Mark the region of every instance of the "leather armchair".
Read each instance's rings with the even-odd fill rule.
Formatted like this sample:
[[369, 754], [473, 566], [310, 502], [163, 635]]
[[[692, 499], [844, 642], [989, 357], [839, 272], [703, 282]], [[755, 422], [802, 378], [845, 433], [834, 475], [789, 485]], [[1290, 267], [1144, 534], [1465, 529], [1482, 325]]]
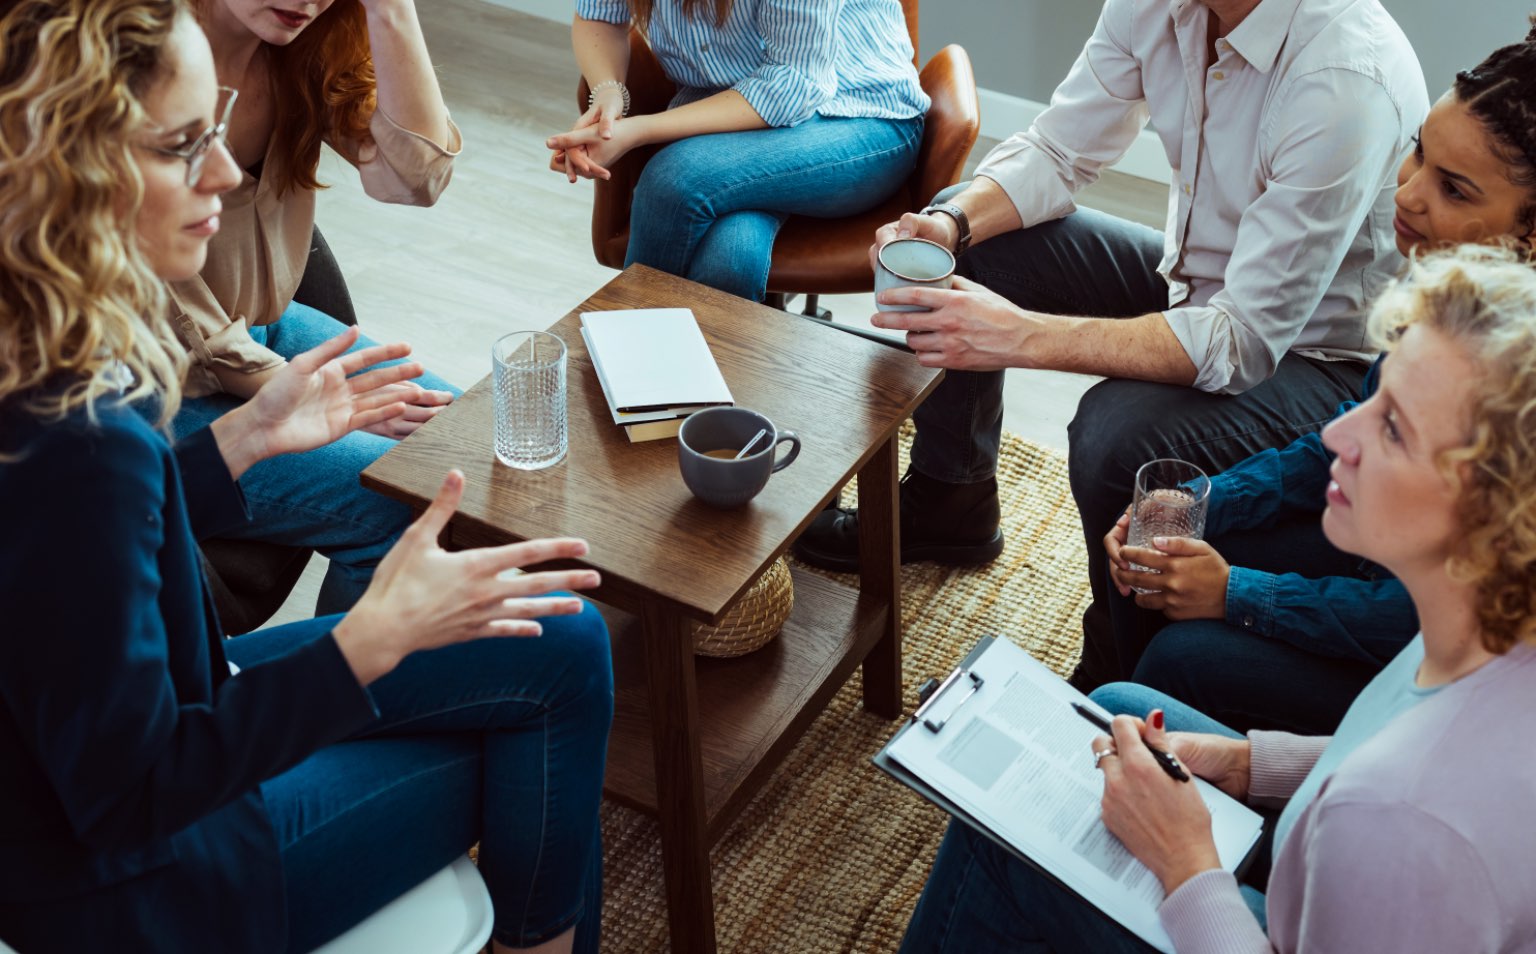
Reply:
[[[936, 193], [959, 180], [966, 159], [979, 133], [980, 116], [974, 77], [968, 54], [956, 44], [941, 49], [920, 71], [921, 85], [932, 99], [915, 170], [901, 189], [865, 212], [837, 220], [790, 216], [776, 240], [768, 282], [770, 299], [787, 294], [841, 294], [873, 291], [873, 277], [867, 254], [875, 229], [927, 204]], [[659, 146], [632, 151], [612, 167], [612, 179], [595, 181], [591, 242], [598, 262], [622, 269], [628, 242], [631, 199], [643, 167]], [[630, 30], [630, 64], [626, 80], [631, 96], [631, 115], [664, 111], [676, 91], [640, 31]], [[914, 51], [918, 50], [918, 0], [902, 0]], [[584, 78], [577, 87], [577, 108], [585, 110], [589, 89]], [[811, 300], [806, 313], [815, 311]]]

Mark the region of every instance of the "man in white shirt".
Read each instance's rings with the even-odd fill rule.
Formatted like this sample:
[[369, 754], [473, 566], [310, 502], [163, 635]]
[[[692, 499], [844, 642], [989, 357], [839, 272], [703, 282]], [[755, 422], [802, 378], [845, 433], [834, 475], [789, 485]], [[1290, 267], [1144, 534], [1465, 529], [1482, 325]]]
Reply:
[[[941, 193], [933, 205], [878, 230], [875, 249], [899, 235], [926, 237], [958, 251], [954, 290], [903, 288], [884, 293], [882, 302], [930, 307], [928, 312], [881, 312], [874, 324], [903, 331], [921, 363], [950, 370], [917, 415], [911, 468], [902, 483], [902, 558], [961, 564], [991, 561], [1002, 551], [996, 484], [1004, 367], [1052, 368], [1107, 376], [1084, 396], [1069, 430], [1071, 479], [1091, 557], [1128, 502], [1136, 468], [1155, 457], [1182, 457], [1212, 472], [1322, 426], [1340, 402], [1356, 396], [1371, 352], [1365, 340], [1364, 306], [1401, 265], [1392, 234], [1394, 172], [1429, 108], [1422, 73], [1408, 40], [1377, 0], [1108, 0], [1087, 46], [1034, 125], [992, 150], [967, 186]], [[1149, 120], [1174, 170], [1167, 224], [1162, 232], [1075, 206], [1072, 196], [1122, 155]], [[796, 553], [810, 563], [844, 570], [858, 566], [857, 513], [829, 510], [798, 541]], [[1094, 632], [1110, 587], [1094, 573], [1095, 606], [1085, 618], [1084, 688], [1128, 675]]]

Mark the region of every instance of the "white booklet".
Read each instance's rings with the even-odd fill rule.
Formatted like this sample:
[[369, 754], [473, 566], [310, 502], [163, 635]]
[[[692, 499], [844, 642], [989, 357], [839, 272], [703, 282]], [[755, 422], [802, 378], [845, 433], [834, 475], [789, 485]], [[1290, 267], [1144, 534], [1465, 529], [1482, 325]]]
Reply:
[[[876, 764], [1056, 880], [1151, 945], [1168, 953], [1174, 949], [1156, 914], [1165, 894], [1157, 878], [1108, 831], [1101, 819], [1102, 775], [1094, 766], [1090, 743], [1101, 732], [1070, 707], [1074, 701], [1109, 716], [1025, 651], [1003, 638], [986, 638], [877, 757]], [[1212, 815], [1212, 828], [1222, 866], [1233, 871], [1243, 862], [1261, 835], [1262, 819], [1256, 812], [1200, 779], [1194, 780]]]
[[663, 412], [678, 409], [733, 404], [732, 396], [692, 312], [684, 308], [667, 308], [589, 312], [581, 314], [582, 332], [612, 410], [621, 415]]

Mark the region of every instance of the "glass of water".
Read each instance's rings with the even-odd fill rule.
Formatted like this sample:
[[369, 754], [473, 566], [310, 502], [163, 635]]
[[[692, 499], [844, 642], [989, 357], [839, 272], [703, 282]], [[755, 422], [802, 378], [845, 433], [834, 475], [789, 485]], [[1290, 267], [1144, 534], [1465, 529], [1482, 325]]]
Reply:
[[497, 458], [507, 466], [525, 470], [542, 469], [556, 464], [565, 457], [568, 449], [567, 403], [567, 348], [558, 336], [545, 332], [517, 332], [498, 339], [493, 346], [494, 445]]
[[[1154, 548], [1152, 540], [1157, 537], [1184, 537], [1201, 540], [1204, 532], [1211, 482], [1202, 470], [1193, 464], [1175, 459], [1157, 459], [1144, 464], [1136, 474], [1132, 511], [1127, 543], [1134, 547]], [[1132, 568], [1139, 571], [1158, 572], [1132, 562]], [[1135, 592], [1146, 593], [1159, 591], [1135, 587]]]

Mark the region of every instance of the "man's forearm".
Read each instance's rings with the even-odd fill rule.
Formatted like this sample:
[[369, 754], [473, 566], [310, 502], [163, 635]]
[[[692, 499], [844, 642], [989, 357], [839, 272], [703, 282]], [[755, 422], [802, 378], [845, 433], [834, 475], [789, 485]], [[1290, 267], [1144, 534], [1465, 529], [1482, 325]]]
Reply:
[[[971, 245], [978, 244], [990, 238], [1022, 228], [1022, 221], [1014, 204], [1002, 187], [992, 180], [984, 177], [976, 177], [967, 188], [947, 201], [960, 207], [966, 214], [971, 230]], [[942, 216], [946, 223], [953, 222], [946, 216]]]
[[1044, 329], [1038, 341], [1030, 340], [1027, 359], [1020, 366], [1048, 369], [1189, 386], [1196, 380], [1197, 368], [1160, 312], [1131, 318], [1094, 318], [1043, 315]]

